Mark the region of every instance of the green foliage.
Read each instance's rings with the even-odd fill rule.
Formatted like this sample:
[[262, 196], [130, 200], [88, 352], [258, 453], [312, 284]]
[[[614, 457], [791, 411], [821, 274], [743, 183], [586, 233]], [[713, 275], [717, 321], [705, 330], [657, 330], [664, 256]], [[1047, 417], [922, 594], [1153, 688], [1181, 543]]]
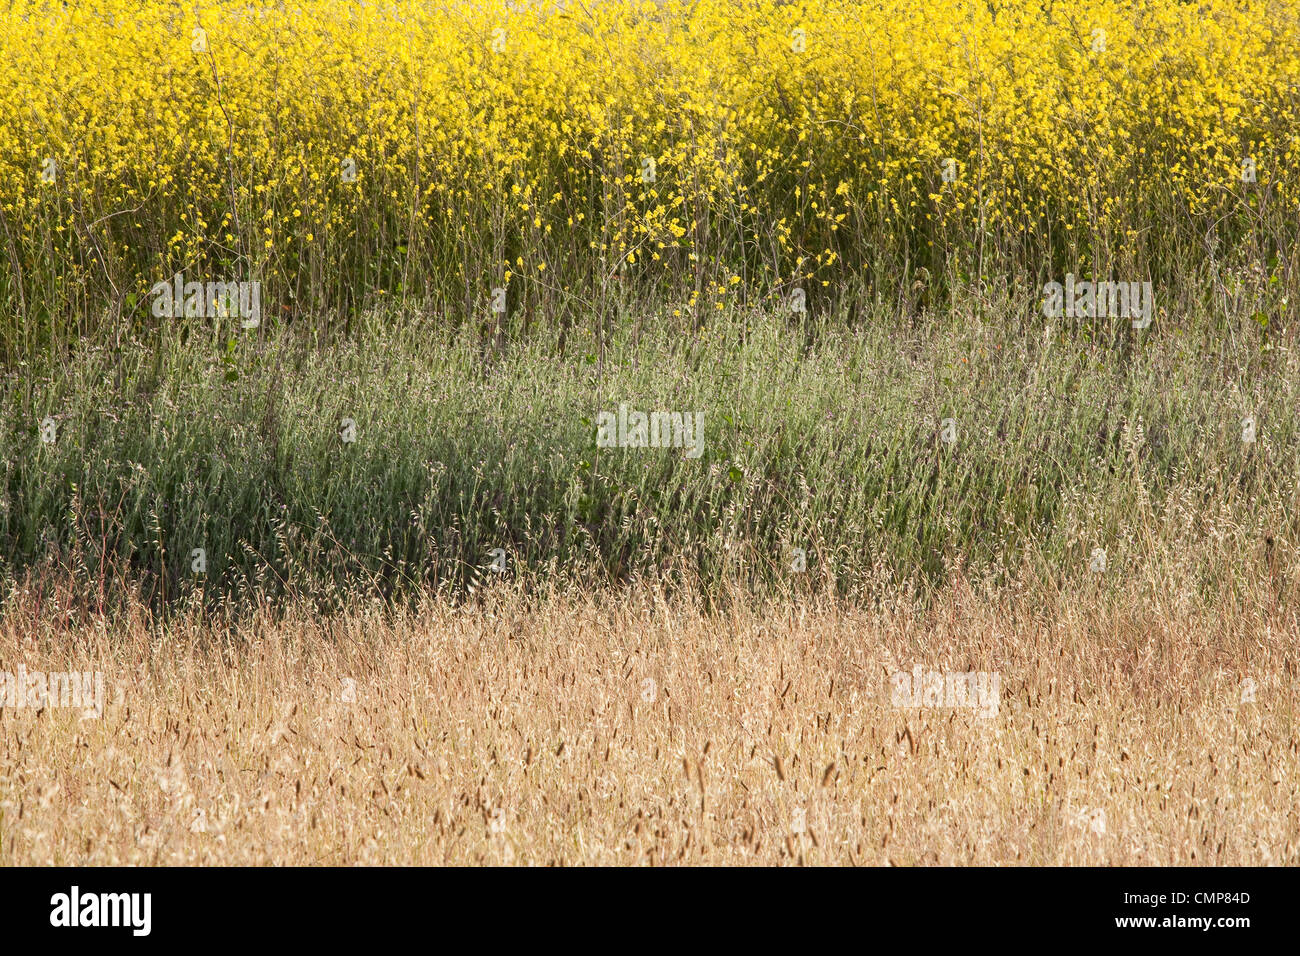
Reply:
[[[1021, 331], [1010, 314], [985, 323], [967, 315], [913, 325], [881, 316], [850, 329], [841, 317], [795, 324], [789, 314], [725, 314], [703, 330], [667, 311], [617, 323], [601, 351], [583, 340], [564, 348], [545, 331], [502, 352], [485, 352], [471, 331], [451, 339], [433, 320], [391, 312], [366, 315], [353, 338], [271, 327], [252, 334], [179, 322], [148, 343], [84, 344], [65, 359], [9, 372], [0, 389], [0, 574], [11, 581], [46, 563], [71, 567], [92, 596], [129, 583], [162, 608], [179, 599], [242, 604], [291, 592], [332, 606], [361, 594], [396, 599], [433, 587], [464, 596], [492, 579], [490, 551], [506, 549], [506, 579], [524, 587], [654, 580], [720, 594], [733, 587], [765, 591], [831, 591], [866, 601], [886, 582], [911, 582], [923, 591], [960, 575], [1005, 586], [1027, 573], [1054, 581], [1086, 574], [1090, 550], [1106, 548], [1110, 575], [1180, 574], [1217, 589], [1254, 567], [1241, 561], [1267, 536], [1283, 555], [1295, 535], [1299, 371], [1293, 351], [1271, 344], [1249, 311], [1234, 328], [1192, 333], [1156, 327], [1117, 352], [1092, 328]], [[597, 448], [596, 417], [622, 403], [635, 409], [702, 413], [705, 452], [692, 460], [679, 448]], [[42, 443], [38, 425], [49, 415], [59, 423], [56, 442]], [[807, 573], [791, 572], [791, 547], [807, 550]], [[1241, 441], [1245, 416], [1257, 421], [1256, 442]], [[190, 570], [195, 548], [206, 551], [206, 574]], [[945, 418], [956, 423], [956, 443], [940, 440]], [[340, 437], [345, 418], [356, 421], [355, 442]]]

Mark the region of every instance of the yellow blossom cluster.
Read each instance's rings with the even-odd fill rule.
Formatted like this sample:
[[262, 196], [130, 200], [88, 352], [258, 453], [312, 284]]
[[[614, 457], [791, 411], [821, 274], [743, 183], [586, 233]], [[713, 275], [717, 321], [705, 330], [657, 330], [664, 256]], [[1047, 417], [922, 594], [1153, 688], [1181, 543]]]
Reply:
[[740, 290], [777, 289], [798, 279], [816, 285], [964, 256], [984, 270], [999, 256], [1032, 270], [1060, 261], [1160, 262], [1217, 234], [1295, 222], [1300, 205], [1300, 8], [1290, 0], [521, 0], [286, 0], [276, 3], [155, 0], [8, 0], [0, 31], [0, 296], [30, 314], [54, 301], [147, 311], [140, 300], [151, 284], [180, 271], [260, 277], [280, 307], [353, 303], [378, 293], [427, 296], [453, 308], [485, 309], [495, 287], [510, 286], [510, 303], [578, 301], [628, 276], [713, 304]]

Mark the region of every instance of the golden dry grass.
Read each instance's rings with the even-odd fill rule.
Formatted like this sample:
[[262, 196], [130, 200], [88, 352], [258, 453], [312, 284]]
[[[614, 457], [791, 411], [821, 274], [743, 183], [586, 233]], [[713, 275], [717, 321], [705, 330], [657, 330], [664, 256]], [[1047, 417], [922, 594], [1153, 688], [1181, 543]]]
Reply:
[[[1197, 612], [1129, 597], [979, 598], [958, 586], [931, 612], [784, 603], [708, 615], [645, 593], [524, 602], [505, 595], [460, 609], [438, 604], [397, 616], [361, 611], [328, 619], [300, 612], [226, 629], [189, 621], [156, 630], [137, 621], [77, 628], [75, 641], [16, 600], [0, 621], [0, 667], [105, 671], [108, 704], [97, 721], [67, 709], [0, 710], [0, 864], [674, 864], [1294, 864], [1298, 861], [1297, 683], [1286, 656], [1298, 633], [1294, 614], [1275, 610]], [[915, 666], [1000, 673], [1002, 687], [997, 716], [984, 720], [969, 710], [895, 708], [888, 673]], [[355, 703], [341, 698], [355, 680]]]

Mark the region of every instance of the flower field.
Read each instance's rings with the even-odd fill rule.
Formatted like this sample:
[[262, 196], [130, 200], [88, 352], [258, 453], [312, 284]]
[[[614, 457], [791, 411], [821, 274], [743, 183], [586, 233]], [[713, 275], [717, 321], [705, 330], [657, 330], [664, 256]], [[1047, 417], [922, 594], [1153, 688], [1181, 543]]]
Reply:
[[[1300, 0], [389, 0], [280, 3], [0, 0], [0, 733], [0, 865], [357, 864], [1295, 865], [1300, 859], [1300, 342]], [[1113, 905], [1054, 890], [1050, 932], [1081, 932]], [[1025, 897], [1001, 892], [986, 922], [1030, 935]], [[872, 896], [876, 911], [928, 928], [958, 893], [909, 891], [927, 910], [919, 922]], [[160, 892], [158, 912], [192, 927], [235, 890], [203, 897], [194, 921]], [[403, 907], [350, 908], [382, 922]]]
[[[956, 0], [612, 2], [305, 2], [268, 5], [102, 0], [69, 5], [11, 0], [0, 30], [0, 308], [30, 321], [4, 323], [0, 344], [9, 355], [108, 319], [116, 325], [149, 323], [149, 288], [181, 271], [263, 283], [270, 315], [356, 309], [392, 298], [415, 301], [460, 320], [493, 316], [500, 327], [580, 315], [582, 306], [624, 288], [650, 288], [695, 314], [806, 290], [810, 308], [833, 309], [852, 293], [891, 298], [899, 291], [1086, 269], [1168, 279], [1208, 266], [1257, 260], [1284, 278], [1300, 202], [1300, 7], [1286, 2]], [[492, 311], [493, 289], [507, 289], [505, 310]]]

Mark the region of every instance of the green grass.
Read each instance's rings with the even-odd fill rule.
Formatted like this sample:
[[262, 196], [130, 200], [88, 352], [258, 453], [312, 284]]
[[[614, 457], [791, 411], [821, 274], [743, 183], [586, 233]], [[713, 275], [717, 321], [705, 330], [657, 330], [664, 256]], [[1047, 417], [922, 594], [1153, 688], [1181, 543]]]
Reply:
[[[373, 594], [396, 600], [432, 588], [463, 596], [490, 579], [493, 547], [507, 551], [507, 579], [524, 588], [653, 580], [713, 592], [833, 592], [863, 601], [900, 582], [922, 595], [959, 577], [1003, 588], [1027, 579], [1062, 583], [1087, 575], [1091, 549], [1105, 548], [1108, 568], [1097, 584], [1137, 576], [1155, 592], [1175, 580], [1221, 599], [1271, 568], [1290, 568], [1296, 533], [1300, 376], [1292, 341], [1262, 328], [1247, 307], [1231, 318], [1186, 315], [1138, 333], [1107, 321], [1052, 329], [1029, 307], [987, 304], [939, 316], [798, 322], [788, 313], [721, 314], [702, 330], [668, 308], [629, 315], [609, 328], [605, 343], [571, 330], [563, 346], [546, 327], [499, 352], [421, 313], [371, 312], [344, 338], [304, 324], [246, 332], [200, 320], [177, 321], [146, 342], [85, 341], [66, 356], [8, 370], [0, 388], [0, 575], [12, 582], [51, 566], [73, 571], [91, 605], [135, 587], [157, 608], [195, 601], [241, 605], [290, 593], [330, 606]], [[595, 416], [622, 403], [637, 409], [703, 412], [706, 451], [695, 460], [678, 449], [597, 449]], [[59, 422], [56, 443], [42, 444], [38, 424], [49, 415]], [[790, 571], [791, 546], [807, 549], [807, 572]], [[939, 441], [944, 418], [957, 420], [956, 445]], [[1243, 444], [1241, 418], [1257, 420], [1257, 441]], [[205, 549], [207, 573], [192, 574], [190, 552]], [[339, 438], [343, 418], [356, 421], [355, 443]]]

